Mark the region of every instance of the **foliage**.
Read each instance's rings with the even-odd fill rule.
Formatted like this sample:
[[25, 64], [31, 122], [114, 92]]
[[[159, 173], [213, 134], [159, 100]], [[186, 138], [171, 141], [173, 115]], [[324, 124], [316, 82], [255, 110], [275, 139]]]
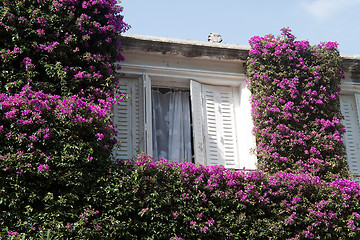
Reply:
[[[292, 95], [312, 90], [301, 99], [310, 102], [300, 109], [312, 109], [307, 116], [319, 135], [308, 135], [309, 139], [292, 136], [300, 145], [300, 138], [309, 148], [310, 161], [300, 153], [294, 169], [305, 173], [288, 171], [296, 153], [283, 144], [293, 139], [284, 135], [271, 135], [277, 142], [278, 154], [288, 151], [292, 154], [283, 170], [271, 175], [260, 170], [251, 172], [227, 170], [220, 166], [196, 166], [190, 163], [175, 164], [162, 159], [156, 162], [143, 153], [134, 160], [123, 160], [116, 164], [110, 161], [111, 150], [116, 141], [110, 119], [111, 105], [124, 97], [115, 93], [112, 63], [118, 56], [117, 34], [127, 29], [115, 0], [2, 0], [0, 7], [0, 55], [2, 61], [0, 67], [0, 218], [0, 237], [11, 239], [240, 239], [301, 239], [310, 238], [333, 239], [356, 239], [360, 238], [359, 185], [349, 180], [337, 178], [330, 181], [306, 173], [311, 172], [319, 175], [329, 173], [346, 174], [332, 171], [343, 166], [342, 147], [339, 137], [342, 132], [338, 112], [334, 112], [333, 118], [328, 121], [328, 109], [324, 106], [336, 107], [338, 82], [333, 82], [333, 76], [337, 74], [338, 58], [333, 44], [326, 44], [313, 48], [314, 55], [307, 56], [307, 50], [312, 49], [295, 42], [289, 33], [283, 40], [267, 37], [271, 45], [275, 40], [292, 46], [287, 48], [274, 46], [277, 61], [284, 63], [273, 67], [267, 63], [268, 76], [275, 76], [281, 67], [293, 70], [292, 80], [294, 85], [284, 83], [283, 89], [292, 91], [288, 93], [272, 88], [267, 89], [280, 94], [281, 99], [287, 100], [282, 111], [287, 110], [288, 121], [305, 124], [302, 114], [289, 103]], [[262, 166], [271, 162], [263, 151], [266, 141], [259, 141], [258, 151]], [[286, 49], [292, 49], [297, 60], [295, 65], [286, 65]], [[254, 72], [250, 72], [251, 89], [264, 86]], [[321, 85], [319, 80], [310, 81], [305, 75], [310, 73], [313, 78], [331, 82], [329, 86]], [[296, 85], [294, 78], [311, 83], [309, 88], [300, 84]], [[270, 111], [266, 112], [277, 124], [282, 120]], [[269, 164], [268, 170], [272, 173], [280, 169], [277, 164]], [[254, 70], [260, 62], [254, 58], [248, 67]], [[254, 57], [261, 48], [253, 46], [250, 56]], [[281, 102], [280, 98], [268, 96], [271, 103]], [[268, 126], [259, 120], [256, 131]], [[327, 144], [326, 151], [317, 147], [321, 142]], [[330, 162], [328, 167], [324, 159], [317, 157], [317, 151]], [[292, 133], [303, 131], [300, 127], [288, 130]], [[269, 57], [265, 53], [261, 61], [269, 63]], [[312, 69], [307, 74], [300, 69], [305, 67]], [[338, 163], [334, 163], [335, 154], [339, 154]], [[261, 113], [260, 109], [254, 108], [253, 114]], [[318, 68], [310, 64], [311, 60], [318, 64]], [[281, 128], [285, 129], [291, 125], [282, 124]], [[322, 135], [322, 128], [329, 135]], [[278, 85], [272, 77], [272, 85]], [[302, 53], [304, 61], [298, 58]], [[284, 160], [282, 155], [277, 159]], [[311, 161], [319, 162], [318, 166]]]
[[281, 38], [270, 35], [263, 37], [253, 37], [250, 41], [251, 48], [249, 55], [247, 70], [249, 88], [252, 94], [252, 114], [254, 121], [254, 132], [256, 136], [257, 146], [256, 151], [260, 169], [271, 172], [283, 171], [309, 173], [329, 179], [335, 176], [348, 177], [348, 172], [343, 141], [341, 137], [344, 131], [344, 127], [340, 121], [342, 117], [340, 112], [339, 101], [340, 81], [343, 76], [339, 54], [336, 48], [338, 44], [333, 42], [324, 43], [311, 47], [308, 41], [295, 41], [295, 37], [291, 34], [289, 29], [283, 28]]

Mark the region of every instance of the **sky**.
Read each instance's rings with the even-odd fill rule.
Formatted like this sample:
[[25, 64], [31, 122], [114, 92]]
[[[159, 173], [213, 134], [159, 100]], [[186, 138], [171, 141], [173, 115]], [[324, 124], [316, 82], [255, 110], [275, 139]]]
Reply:
[[247, 45], [250, 38], [254, 36], [264, 36], [268, 34], [280, 35], [280, 28], [289, 27], [298, 40], [308, 40], [312, 46], [321, 42], [334, 41], [338, 42], [340, 54], [360, 55], [360, 0], [121, 0], [121, 4], [124, 8], [123, 13], [125, 22], [131, 25], [131, 29], [126, 33], [154, 36], [206, 41], [210, 32], [220, 33], [224, 43]]

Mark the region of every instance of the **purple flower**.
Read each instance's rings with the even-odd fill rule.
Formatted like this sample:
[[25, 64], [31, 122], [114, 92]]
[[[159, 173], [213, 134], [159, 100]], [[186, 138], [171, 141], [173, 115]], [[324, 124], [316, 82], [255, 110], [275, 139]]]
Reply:
[[355, 230], [356, 228], [355, 224], [354, 226], [354, 221], [352, 220], [348, 220], [348, 225], [350, 229]]
[[69, 228], [73, 226], [75, 224], [71, 223], [67, 223], [66, 227]]
[[179, 215], [180, 214], [176, 211], [171, 214], [175, 217], [173, 218], [177, 218]]
[[184, 240], [180, 237], [175, 236], [174, 238], [170, 238], [170, 240]]
[[64, 42], [67, 44], [73, 39], [72, 35], [69, 35], [65, 40]]
[[37, 167], [38, 171], [42, 172], [49, 169], [49, 166], [46, 164], [42, 165], [44, 164], [41, 164]]
[[209, 227], [213, 226], [215, 222], [213, 218], [211, 218], [211, 219], [206, 222], [206, 223]]
[[17, 236], [19, 233], [15, 231], [13, 232], [9, 231], [7, 232], [8, 236]]
[[204, 233], [204, 235], [209, 228], [206, 226], [205, 227], [201, 227], [200, 230], [200, 232]]
[[85, 72], [79, 71], [78, 73], [73, 76], [77, 79], [78, 78], [79, 79], [83, 79], [85, 74], [83, 73]]
[[[18, 18], [18, 21], [24, 22], [27, 21], [27, 18], [21, 16], [21, 17]], [[0, 24], [1, 26], [1, 21]]]
[[43, 29], [37, 29], [36, 32], [39, 33], [37, 34], [42, 36], [45, 35], [45, 30]]
[[338, 47], [338, 43], [336, 42], [327, 42], [326, 44], [325, 42], [325, 47], [330, 50], [332, 50]]
[[37, 21], [40, 25], [41, 26], [45, 26], [47, 22], [43, 16], [42, 16], [38, 18], [37, 17]]
[[190, 226], [191, 228], [195, 228], [197, 225], [198, 224], [194, 221], [192, 222], [190, 222]]
[[85, 1], [83, 1], [82, 4], [82, 8], [86, 9], [86, 8], [90, 6], [90, 3], [89, 3]]
[[25, 63], [25, 67], [26, 71], [28, 71], [35, 66], [34, 65], [33, 63], [32, 65], [32, 59], [28, 57], [25, 57], [23, 60], [24, 65]]
[[28, 137], [30, 138], [29, 139], [33, 141], [33, 142], [37, 142], [39, 140], [37, 136], [33, 135], [32, 135]]

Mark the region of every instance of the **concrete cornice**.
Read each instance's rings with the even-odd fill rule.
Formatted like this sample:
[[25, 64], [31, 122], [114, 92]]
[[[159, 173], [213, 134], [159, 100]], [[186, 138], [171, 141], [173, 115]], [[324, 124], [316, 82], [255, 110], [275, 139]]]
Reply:
[[137, 51], [159, 53], [173, 55], [181, 55], [187, 57], [208, 57], [221, 59], [228, 60], [239, 60], [246, 61], [250, 47], [241, 45], [221, 43], [213, 43], [202, 41], [188, 40], [169, 38], [148, 36], [129, 34], [122, 34], [121, 39], [121, 44], [124, 50], [131, 51]]

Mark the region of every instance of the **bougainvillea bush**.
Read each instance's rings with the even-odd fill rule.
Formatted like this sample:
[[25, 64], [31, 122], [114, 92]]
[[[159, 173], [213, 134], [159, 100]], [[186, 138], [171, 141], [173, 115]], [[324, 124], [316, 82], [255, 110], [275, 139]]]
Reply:
[[98, 193], [99, 197], [96, 205], [101, 207], [94, 210], [99, 212], [90, 216], [86, 226], [95, 235], [94, 227], [99, 228], [97, 234], [107, 239], [282, 239], [359, 239], [360, 235], [360, 186], [356, 183], [349, 180], [337, 179], [331, 182], [321, 180], [321, 178], [307, 174], [294, 174], [281, 171], [273, 175], [257, 171], [248, 172], [242, 171], [227, 170], [220, 166], [197, 166], [191, 163], [172, 163], [166, 160], [154, 161], [147, 155], [142, 154], [134, 161], [121, 161], [118, 166], [113, 168], [107, 177], [103, 179], [104, 183]]
[[98, 179], [104, 175], [111, 164], [110, 160], [111, 150], [116, 142], [114, 129], [111, 122], [111, 106], [117, 101], [123, 100], [121, 94], [116, 93], [116, 77], [112, 63], [122, 58], [119, 49], [119, 35], [129, 27], [124, 23], [120, 7], [115, 0], [3, 0], [0, 4], [0, 170], [0, 238], [16, 237], [18, 232], [28, 234], [26, 240], [38, 235], [40, 227], [44, 230], [57, 227], [78, 218], [80, 214], [90, 208], [89, 199], [97, 185]]
[[252, 115], [254, 120], [257, 149], [256, 148], [259, 168], [272, 173], [283, 171], [309, 173], [329, 179], [337, 175], [343, 177], [348, 177], [348, 170], [342, 136], [345, 127], [341, 124], [342, 117], [340, 112], [339, 101], [340, 81], [343, 76], [337, 43], [333, 42], [324, 43], [311, 47], [308, 41], [296, 41], [289, 29], [284, 28], [280, 37], [269, 35], [262, 37], [254, 37], [249, 41], [251, 46], [248, 59], [247, 72], [249, 78], [248, 85], [252, 95]]

